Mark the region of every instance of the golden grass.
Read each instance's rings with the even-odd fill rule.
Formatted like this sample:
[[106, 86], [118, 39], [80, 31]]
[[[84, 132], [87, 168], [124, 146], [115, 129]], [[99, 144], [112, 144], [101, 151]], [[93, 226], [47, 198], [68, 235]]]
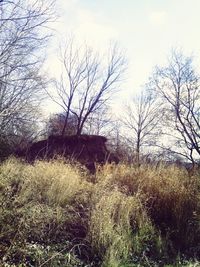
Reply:
[[[1, 229], [0, 238], [0, 257], [8, 264], [17, 264], [30, 262], [34, 260], [34, 266], [85, 266], [129, 266], [148, 266], [154, 260], [154, 267], [156, 261], [167, 262], [167, 258], [174, 257], [182, 253], [189, 257], [196, 257], [200, 251], [200, 178], [197, 172], [191, 178], [185, 170], [174, 166], [152, 166], [144, 165], [138, 168], [121, 164], [117, 166], [107, 165], [99, 169], [95, 176], [89, 176], [87, 172], [78, 167], [62, 161], [42, 162], [38, 161], [33, 166], [13, 159], [9, 159], [0, 166], [0, 199], [1, 203], [0, 224]], [[36, 248], [30, 248], [32, 243], [36, 244]], [[40, 252], [40, 259], [36, 258]]]

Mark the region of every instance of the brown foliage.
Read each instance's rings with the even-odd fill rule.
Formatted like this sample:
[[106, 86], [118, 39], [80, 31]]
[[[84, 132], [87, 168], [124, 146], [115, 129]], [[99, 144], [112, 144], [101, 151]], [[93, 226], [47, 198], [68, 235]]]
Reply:
[[[52, 136], [54, 135], [48, 137], [48, 139], [43, 140], [33, 143], [26, 152], [27, 153], [23, 153], [23, 154], [28, 162], [32, 162], [38, 159], [52, 159], [58, 157], [56, 156], [61, 156], [68, 159], [76, 160], [87, 167], [91, 172], [95, 172], [95, 163], [103, 164], [107, 162], [113, 162], [117, 163], [119, 162], [118, 158], [110, 153], [107, 148], [106, 145], [107, 138], [102, 136], [94, 135], [85, 135], [75, 136], [77, 135], [69, 136]], [[19, 155], [22, 156], [22, 153]]]

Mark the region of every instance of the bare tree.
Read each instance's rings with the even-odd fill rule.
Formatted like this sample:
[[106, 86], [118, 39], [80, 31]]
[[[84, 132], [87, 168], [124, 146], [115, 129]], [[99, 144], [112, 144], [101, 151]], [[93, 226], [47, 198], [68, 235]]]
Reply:
[[131, 102], [125, 105], [124, 110], [125, 108], [125, 113], [122, 119], [122, 122], [125, 128], [125, 138], [130, 147], [132, 147], [134, 151], [136, 163], [139, 165], [141, 160], [141, 150], [146, 146], [150, 147], [155, 145], [156, 139], [160, 133], [160, 129], [159, 127], [162, 114], [159, 111], [159, 106], [155, 97], [147, 90], [143, 90], [140, 94], [133, 98]]
[[97, 111], [92, 113], [88, 118], [84, 126], [83, 132], [88, 133], [86, 134], [103, 135], [109, 136], [109, 133], [113, 127], [113, 119], [110, 113], [109, 112], [109, 107], [106, 105], [104, 105], [104, 107]]
[[200, 151], [200, 78], [193, 66], [193, 61], [191, 57], [186, 57], [179, 51], [173, 51], [168, 63], [168, 66], [162, 68], [158, 66], [153, 76], [154, 89], [158, 95], [160, 95], [162, 101], [163, 111], [165, 114], [166, 135], [174, 140], [174, 146], [171, 144], [167, 144], [165, 148], [175, 154], [178, 154], [186, 158], [194, 163], [195, 161], [199, 161]]
[[52, 4], [49, 2], [45, 4], [43, 0], [25, 1], [20, 0], [12, 1], [5, 0], [0, 2], [0, 135], [17, 135], [26, 124], [30, 130], [30, 126], [36, 118], [35, 114], [38, 110], [38, 106], [40, 102], [42, 94], [42, 90], [45, 85], [45, 83], [41, 75], [41, 67], [43, 62], [41, 49], [45, 47], [46, 41], [49, 36], [45, 28], [52, 17]]
[[80, 135], [86, 122], [91, 115], [102, 109], [109, 100], [113, 93], [118, 89], [119, 83], [122, 78], [122, 75], [125, 69], [126, 65], [125, 59], [116, 46], [112, 47], [109, 52], [108, 58], [106, 61], [106, 57], [101, 57], [95, 53], [92, 49], [86, 46], [76, 48], [74, 41], [69, 41], [63, 52], [61, 61], [64, 67], [60, 82], [57, 85], [58, 98], [53, 98], [55, 102], [59, 104], [64, 110], [66, 114], [66, 120], [63, 129], [63, 135], [67, 126], [69, 115], [72, 114], [77, 117], [77, 129], [76, 134]]
[[[66, 114], [64, 113], [55, 113], [57, 114], [53, 114], [49, 119], [47, 123], [47, 136], [56, 135], [62, 135], [62, 134], [66, 119]], [[75, 116], [70, 114], [70, 115], [68, 118], [68, 123], [66, 128], [65, 126], [65, 130], [64, 135], [68, 135], [67, 136], [76, 134], [77, 124], [77, 120]]]

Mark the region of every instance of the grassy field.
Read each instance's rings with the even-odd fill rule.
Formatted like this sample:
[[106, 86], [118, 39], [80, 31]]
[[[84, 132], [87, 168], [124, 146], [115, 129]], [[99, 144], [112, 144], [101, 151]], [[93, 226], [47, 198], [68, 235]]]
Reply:
[[145, 165], [138, 168], [121, 164], [117, 166], [107, 165], [97, 171], [96, 175], [89, 175], [86, 170], [77, 165], [70, 165], [62, 161], [48, 162], [37, 162], [33, 165], [29, 165], [11, 158], [0, 166], [0, 266], [24, 266], [52, 267], [65, 266], [110, 267], [163, 266], [167, 267], [174, 266], [200, 266], [200, 176], [198, 172], [189, 176], [186, 170], [173, 166], [167, 166], [161, 165], [156, 167]]

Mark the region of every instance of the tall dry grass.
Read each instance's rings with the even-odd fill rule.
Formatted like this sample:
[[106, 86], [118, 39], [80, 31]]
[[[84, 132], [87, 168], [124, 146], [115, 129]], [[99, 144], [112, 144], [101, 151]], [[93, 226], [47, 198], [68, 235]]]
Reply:
[[[88, 223], [87, 216], [87, 203], [91, 190], [91, 184], [86, 181], [78, 168], [73, 167], [60, 161], [54, 162], [36, 162], [33, 166], [11, 159], [0, 166], [0, 189], [1, 211], [0, 224], [1, 230], [0, 239], [1, 245], [0, 249], [1, 253], [0, 258], [7, 262], [12, 262], [17, 264], [20, 262], [30, 262], [35, 266], [40, 266], [42, 262], [52, 257], [48, 255], [59, 253], [60, 250], [67, 251], [73, 248], [74, 244], [71, 240], [78, 238], [85, 237]], [[44, 258], [38, 262], [38, 257], [34, 253], [44, 254]], [[54, 258], [53, 256], [52, 263], [48, 261], [46, 266], [54, 266]], [[52, 252], [46, 253], [50, 245], [50, 248], [55, 247]], [[63, 259], [63, 261], [68, 263], [68, 259]], [[35, 244], [34, 248], [31, 244]]]
[[[2, 266], [35, 266], [102, 266], [106, 267], [129, 266], [163, 266], [172, 264], [167, 266], [187, 266], [187, 259], [199, 260], [200, 255], [200, 178], [198, 172], [190, 177], [185, 170], [174, 166], [151, 166], [145, 165], [138, 168], [121, 164], [117, 166], [107, 165], [97, 171], [96, 176], [90, 176], [87, 172], [75, 165], [60, 161], [44, 162], [37, 162], [33, 165], [26, 164], [15, 159], [11, 159], [0, 165], [0, 199], [1, 203], [0, 210], [0, 257]], [[173, 265], [178, 260], [181, 264]]]

